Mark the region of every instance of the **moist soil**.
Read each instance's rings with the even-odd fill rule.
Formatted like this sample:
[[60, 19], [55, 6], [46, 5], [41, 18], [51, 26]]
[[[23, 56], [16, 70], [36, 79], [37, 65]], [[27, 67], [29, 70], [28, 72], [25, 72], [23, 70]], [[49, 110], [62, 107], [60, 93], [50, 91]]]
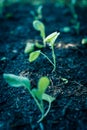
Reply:
[[[72, 13], [71, 15], [69, 7], [58, 6], [51, 4], [43, 5], [42, 12], [42, 17], [41, 22], [42, 20], [46, 27], [46, 36], [56, 31], [60, 32], [60, 35], [56, 41], [55, 48], [57, 67], [55, 72], [52, 73], [53, 67], [45, 57], [40, 56], [35, 62], [29, 63], [27, 54], [24, 54], [24, 49], [26, 45], [27, 41], [32, 41], [34, 44], [34, 40], [42, 40], [40, 37], [39, 32], [34, 29], [32, 25], [34, 18], [31, 12], [36, 10], [36, 7], [29, 4], [22, 5], [18, 4], [14, 4], [4, 9], [3, 15], [0, 19], [0, 130], [59, 130], [87, 130], [87, 46], [81, 44], [81, 39], [87, 36], [87, 8], [82, 8], [76, 7], [76, 11], [78, 15], [78, 21], [80, 22], [80, 26], [79, 33], [76, 32], [75, 28], [73, 28], [72, 17]], [[41, 116], [39, 111], [33, 99], [29, 94], [27, 90], [22, 87], [20, 88], [15, 88], [11, 87], [7, 84], [3, 78], [3, 73], [12, 73], [12, 74], [25, 76], [29, 78], [32, 86], [35, 87], [37, 86], [37, 83], [40, 77], [44, 76], [48, 76], [50, 80], [50, 84], [46, 92], [50, 95], [55, 97], [57, 99], [53, 102], [49, 113], [42, 122], [38, 123], [37, 122]], [[52, 60], [51, 50], [52, 49], [48, 48], [48, 47], [42, 50]], [[66, 34], [63, 29], [66, 25], [72, 29], [68, 32]], [[46, 109], [48, 105], [46, 102], [45, 107]], [[67, 82], [63, 80], [65, 78]]]

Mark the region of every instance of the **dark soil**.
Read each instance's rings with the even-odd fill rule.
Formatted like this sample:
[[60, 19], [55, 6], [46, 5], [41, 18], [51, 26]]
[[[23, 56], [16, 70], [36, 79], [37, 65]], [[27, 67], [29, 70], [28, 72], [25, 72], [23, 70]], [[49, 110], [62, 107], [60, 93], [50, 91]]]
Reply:
[[[27, 40], [41, 40], [40, 35], [39, 37], [39, 32], [35, 31], [32, 25], [34, 18], [31, 13], [31, 10], [35, 10], [35, 7], [30, 5], [22, 5], [16, 4], [6, 7], [2, 18], [0, 18], [0, 130], [59, 130], [87, 130], [87, 46], [81, 45], [81, 39], [87, 35], [87, 9], [81, 8], [76, 8], [77, 13], [78, 15], [78, 19], [80, 23], [80, 27], [79, 34], [76, 33], [71, 22], [72, 16], [68, 7], [58, 7], [52, 4], [46, 5], [43, 6], [43, 16], [42, 20], [46, 27], [46, 33], [47, 35], [55, 31], [60, 31], [60, 36], [56, 42], [55, 51], [57, 62], [57, 68], [55, 72], [52, 72], [52, 66], [44, 57], [40, 56], [35, 62], [31, 63], [28, 62], [28, 55], [25, 55], [24, 52], [25, 44]], [[45, 119], [41, 123], [37, 123], [37, 121], [40, 117], [40, 113], [37, 107], [26, 89], [22, 88], [15, 88], [11, 87], [6, 83], [2, 77], [3, 73], [13, 73], [13, 74], [26, 76], [30, 79], [32, 86], [36, 87], [38, 80], [41, 76], [48, 76], [51, 82], [51, 83], [47, 91], [47, 93], [57, 98], [52, 104], [51, 110]], [[63, 33], [62, 28], [66, 26], [72, 27], [70, 33]], [[46, 50], [45, 48], [45, 52], [51, 59], [51, 51], [48, 47]], [[61, 79], [64, 78], [68, 79], [68, 84]]]

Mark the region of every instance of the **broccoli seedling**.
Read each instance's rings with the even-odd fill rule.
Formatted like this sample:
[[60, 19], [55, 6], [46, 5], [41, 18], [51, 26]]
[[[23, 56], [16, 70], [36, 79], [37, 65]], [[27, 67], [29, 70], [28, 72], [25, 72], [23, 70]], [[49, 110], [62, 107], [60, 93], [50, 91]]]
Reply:
[[[37, 41], [37, 45], [36, 43], [35, 46], [38, 45], [37, 48], [38, 46], [38, 50], [36, 51], [31, 52], [29, 55], [29, 61], [32, 62], [36, 60], [39, 56], [41, 54], [46, 58], [47, 58], [49, 62], [53, 65], [53, 71], [57, 70], [56, 69], [56, 57], [54, 51], [54, 45], [56, 40], [60, 33], [58, 32], [54, 32], [46, 37], [45, 30], [45, 26], [41, 21], [37, 20], [36, 19], [33, 23], [33, 27], [38, 31], [40, 31], [40, 36], [41, 36], [43, 41], [43, 45], [40, 45]], [[52, 55], [53, 61], [51, 61], [47, 55], [41, 51], [41, 47], [42, 48], [46, 47], [47, 44], [51, 49], [52, 51]], [[25, 51], [26, 49], [27, 48], [27, 50], [30, 50], [30, 46], [28, 49], [27, 47], [27, 45], [26, 46]]]
[[[49, 77], [44, 77], [46, 76], [40, 78], [38, 82], [37, 88], [33, 88], [33, 90], [30, 83], [30, 80], [28, 78], [20, 76], [18, 76], [11, 74], [5, 74], [4, 72], [3, 76], [6, 81], [10, 86], [15, 87], [22, 87], [22, 86], [27, 89], [33, 98], [37, 105], [41, 113], [41, 117], [38, 121], [38, 123], [44, 119], [44, 117], [46, 117], [48, 113], [49, 112], [51, 107], [51, 103], [55, 100], [55, 98], [50, 96], [51, 95], [46, 94], [45, 92], [48, 87], [50, 83], [49, 79], [47, 78]], [[49, 106], [48, 104], [48, 108], [45, 112], [44, 106], [44, 104], [45, 106], [44, 101], [48, 102]]]

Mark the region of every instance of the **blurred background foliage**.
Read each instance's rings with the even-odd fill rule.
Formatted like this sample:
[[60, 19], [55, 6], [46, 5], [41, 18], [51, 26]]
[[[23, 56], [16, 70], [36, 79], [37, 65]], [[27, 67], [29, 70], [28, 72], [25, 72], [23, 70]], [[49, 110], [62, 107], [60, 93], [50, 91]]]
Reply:
[[48, 3], [46, 2], [51, 3], [49, 2], [53, 3], [51, 2], [55, 3], [64, 4], [73, 3], [73, 2], [82, 6], [83, 4], [83, 6], [87, 6], [87, 0], [47, 0], [49, 1], [45, 0], [0, 0], [0, 4], [1, 3], [5, 2], [9, 4], [10, 3], [19, 2], [26, 3], [26, 2], [34, 4], [44, 3]]
[[1, 3], [5, 2], [9, 4], [10, 3], [19, 2], [26, 3], [26, 2], [34, 4], [38, 4], [41, 3], [39, 4], [44, 3], [48, 3], [46, 2], [50, 3], [50, 2], [62, 4], [66, 4], [74, 2], [77, 4], [81, 5], [80, 6], [84, 5], [82, 6], [87, 6], [87, 0], [47, 0], [49, 1], [45, 0], [0, 0], [0, 4]]
[[20, 3], [25, 4], [23, 3], [28, 3], [36, 5], [48, 3], [53, 3], [59, 6], [67, 6], [71, 4], [73, 4], [77, 6], [77, 5], [84, 8], [85, 7], [87, 7], [87, 0], [47, 0], [49, 1], [45, 0], [0, 0], [0, 17], [2, 15], [4, 7], [7, 6], [8, 6], [14, 3]]

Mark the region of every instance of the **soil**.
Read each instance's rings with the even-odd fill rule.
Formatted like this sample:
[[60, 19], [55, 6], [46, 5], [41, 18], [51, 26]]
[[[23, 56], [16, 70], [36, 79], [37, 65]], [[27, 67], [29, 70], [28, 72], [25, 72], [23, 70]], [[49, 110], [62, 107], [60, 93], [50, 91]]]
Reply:
[[[71, 22], [72, 16], [68, 7], [56, 6], [52, 4], [43, 5], [42, 12], [43, 16], [41, 20], [43, 21], [46, 27], [46, 35], [47, 35], [55, 31], [59, 31], [60, 35], [56, 41], [55, 50], [56, 57], [57, 63], [57, 67], [55, 72], [52, 72], [53, 67], [45, 57], [41, 56], [33, 63], [29, 63], [27, 54], [24, 54], [24, 50], [27, 40], [41, 40], [39, 33], [33, 28], [32, 23], [34, 19], [32, 15], [31, 11], [35, 11], [35, 7], [32, 5], [26, 5], [14, 4], [5, 8], [3, 15], [0, 19], [0, 130], [59, 130], [87, 130], [87, 46], [81, 44], [81, 39], [87, 36], [87, 8], [75, 8], [78, 15], [78, 20], [80, 23], [80, 27], [79, 34], [77, 34]], [[43, 121], [39, 123], [36, 122], [40, 117], [40, 113], [32, 98], [29, 94], [27, 90], [23, 88], [15, 88], [11, 87], [7, 84], [3, 78], [3, 73], [11, 73], [17, 75], [22, 75], [28, 77], [33, 87], [36, 87], [38, 81], [41, 76], [48, 76], [50, 80], [50, 85], [46, 92], [52, 96], [56, 97], [56, 100], [52, 104], [51, 109], [49, 113]], [[52, 58], [51, 51], [48, 47], [47, 49], [43, 50], [48, 56], [50, 58]], [[70, 32], [65, 33], [62, 29], [66, 26], [71, 28]], [[67, 82], [63, 81], [63, 77], [69, 81]], [[47, 108], [47, 103], [46, 106]]]

